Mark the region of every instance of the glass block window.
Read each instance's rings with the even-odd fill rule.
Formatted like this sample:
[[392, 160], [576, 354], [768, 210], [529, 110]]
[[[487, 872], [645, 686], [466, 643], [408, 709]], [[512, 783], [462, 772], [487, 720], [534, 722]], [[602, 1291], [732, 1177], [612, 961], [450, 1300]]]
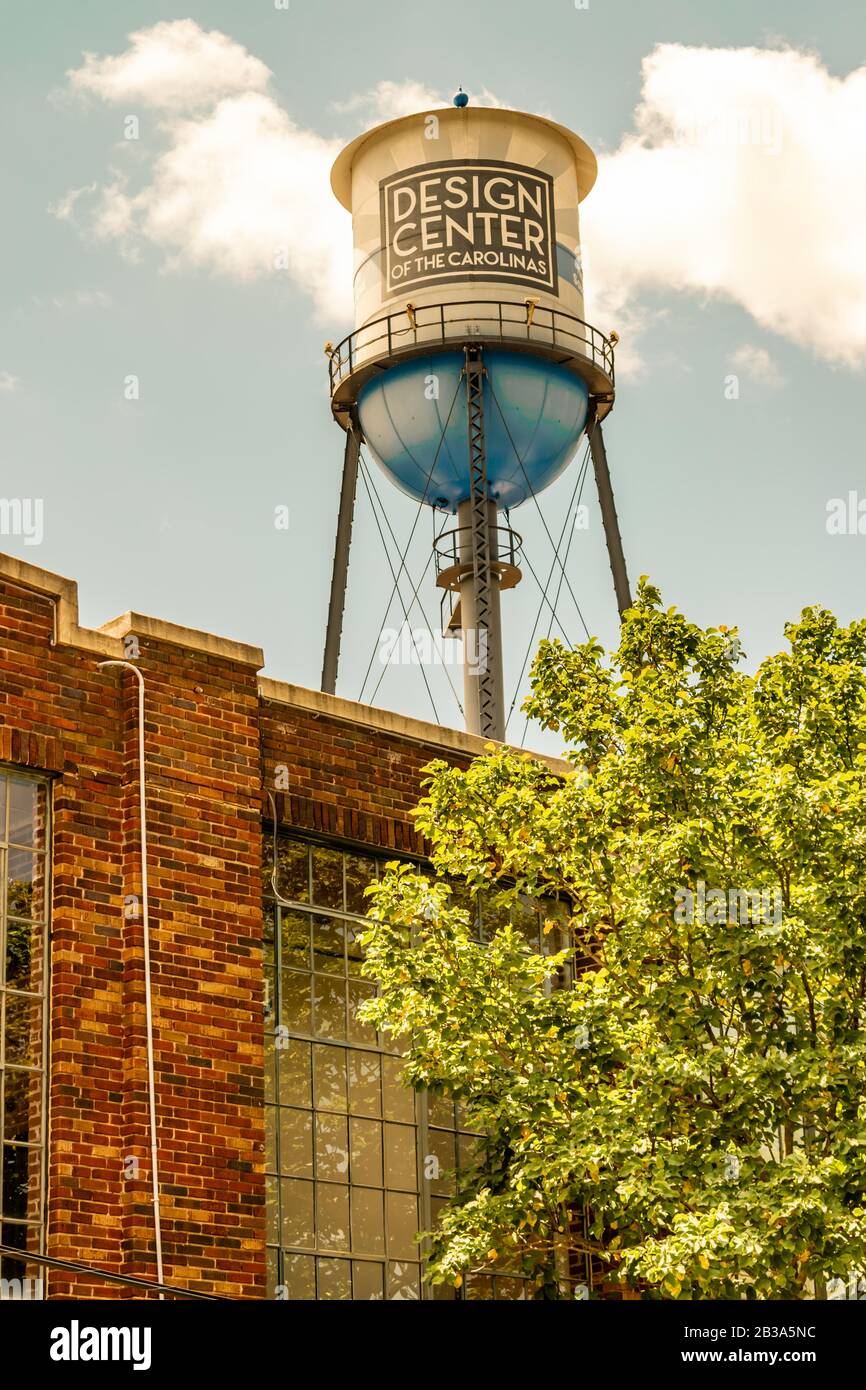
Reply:
[[[470, 1168], [477, 1139], [452, 1101], [412, 1093], [399, 1082], [403, 1064], [393, 1039], [359, 1022], [358, 1010], [375, 986], [361, 977], [364, 888], [380, 874], [386, 860], [280, 835], [277, 840], [275, 877], [280, 903], [273, 891], [273, 834], [264, 835], [265, 1010], [269, 1297], [315, 1300], [523, 1297], [523, 1281], [495, 1276], [476, 1284], [470, 1278], [463, 1293], [423, 1285], [418, 1230], [431, 1230], [460, 1170]], [[560, 935], [534, 903], [521, 903], [511, 912], [537, 950], [560, 950]], [[492, 927], [477, 907], [478, 935], [482, 940]]]
[[0, 1275], [7, 1279], [24, 1279], [40, 1272], [26, 1261], [26, 1252], [40, 1253], [43, 1227], [46, 1045], [47, 913], [48, 894], [49, 796], [47, 782], [0, 768], [0, 1093], [0, 1111], [3, 1121], [0, 1208], [2, 1212], [2, 1243], [22, 1251], [21, 1261], [9, 1256], [0, 1259]]

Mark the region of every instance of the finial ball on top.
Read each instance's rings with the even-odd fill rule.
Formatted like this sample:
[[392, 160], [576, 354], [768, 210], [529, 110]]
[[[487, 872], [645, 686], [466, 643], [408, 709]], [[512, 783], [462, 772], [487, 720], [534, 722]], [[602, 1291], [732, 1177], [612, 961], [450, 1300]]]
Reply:
[[468, 94], [464, 93], [462, 87], [460, 87], [457, 94], [453, 97], [453, 105], [459, 108], [463, 108], [467, 106], [469, 102], [469, 98]]

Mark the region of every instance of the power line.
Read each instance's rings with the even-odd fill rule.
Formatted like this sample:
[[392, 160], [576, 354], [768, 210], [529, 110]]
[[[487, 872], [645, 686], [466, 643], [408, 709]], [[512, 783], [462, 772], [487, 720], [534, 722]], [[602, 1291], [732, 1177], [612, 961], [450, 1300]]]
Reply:
[[[366, 474], [366, 469], [362, 469], [361, 475], [371, 506], [385, 556], [394, 579], [394, 587], [382, 625], [383, 630], [389, 614], [394, 592], [398, 595], [403, 612], [406, 625], [409, 626], [409, 621], [408, 612], [404, 603], [402, 591], [399, 586], [399, 573], [395, 576], [394, 569], [375, 506], [373, 500]], [[419, 662], [420, 669], [431, 705], [436, 723], [440, 722], [436, 706], [423, 665], [423, 663]], [[364, 685], [366, 685], [366, 680], [375, 657], [375, 648], [365, 678]], [[362, 686], [361, 695], [363, 692], [364, 686]]]
[[[556, 563], [556, 557], [564, 539], [569, 518], [576, 499], [579, 506], [589, 461], [589, 450], [587, 446], [575, 483], [565, 516], [562, 529], [546, 582], [527, 646], [506, 721], [506, 730], [514, 710], [521, 684], [543, 610], [547, 589], [551, 582]], [[561, 577], [555, 601], [551, 608], [551, 615], [547, 635], [549, 639], [552, 630], [562, 581]], [[569, 549], [576, 519], [576, 510], [569, 540]]]

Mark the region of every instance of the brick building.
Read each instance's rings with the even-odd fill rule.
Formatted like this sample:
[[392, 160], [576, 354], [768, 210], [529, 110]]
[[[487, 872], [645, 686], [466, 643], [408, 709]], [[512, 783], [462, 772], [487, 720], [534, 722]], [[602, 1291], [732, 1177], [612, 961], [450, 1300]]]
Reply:
[[[356, 936], [364, 886], [388, 857], [424, 857], [411, 820], [423, 764], [438, 755], [464, 763], [483, 746], [472, 736], [267, 679], [261, 650], [129, 612], [95, 631], [79, 626], [76, 584], [10, 557], [0, 557], [0, 855], [4, 888], [0, 918], [3, 1100], [2, 1233], [4, 1279], [41, 1279], [47, 1297], [154, 1297], [152, 1292], [67, 1267], [71, 1262], [131, 1280], [156, 1280], [155, 1217], [152, 1188], [139, 799], [138, 680], [132, 672], [99, 663], [130, 661], [144, 678], [152, 1036], [163, 1280], [169, 1287], [233, 1298], [415, 1298], [423, 1295], [414, 1232], [429, 1225], [448, 1180], [424, 1181], [423, 1154], [436, 1154], [444, 1173], [457, 1162], [465, 1140], [453, 1107], [416, 1100], [398, 1084], [399, 1060], [356, 1016], [371, 985], [360, 977]], [[474, 1296], [516, 1297], [520, 1289], [485, 1280]], [[58, 1263], [37, 1265], [27, 1252]]]

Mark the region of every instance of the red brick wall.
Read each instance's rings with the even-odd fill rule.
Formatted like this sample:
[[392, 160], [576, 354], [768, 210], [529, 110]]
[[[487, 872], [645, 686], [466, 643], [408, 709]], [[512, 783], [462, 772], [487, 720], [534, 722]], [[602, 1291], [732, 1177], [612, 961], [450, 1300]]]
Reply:
[[[146, 679], [149, 843], [156, 1072], [166, 1281], [235, 1296], [258, 1296], [264, 1284], [263, 1248], [260, 831], [260, 767], [256, 673], [252, 668], [142, 637], [138, 665]], [[58, 772], [54, 787], [48, 1255], [155, 1279], [148, 1131], [141, 915], [126, 915], [123, 898], [140, 892], [137, 756], [137, 683], [131, 674], [96, 669], [99, 656], [51, 645], [53, 618], [51, 600], [4, 582], [0, 588], [0, 758]], [[116, 1296], [118, 1288], [53, 1272], [48, 1293]], [[138, 1177], [127, 1178], [128, 1160], [138, 1158]]]
[[[261, 731], [266, 789], [278, 785], [277, 768], [286, 768], [287, 790], [276, 793], [278, 820], [284, 825], [353, 842], [413, 854], [424, 854], [424, 843], [415, 829], [412, 813], [421, 792], [422, 768], [436, 757], [444, 756], [440, 749], [315, 712], [291, 708], [264, 699], [261, 706]], [[264, 800], [264, 815], [270, 816], [269, 802]]]
[[[410, 814], [418, 798], [421, 767], [438, 753], [435, 747], [289, 704], [259, 700], [255, 665], [219, 654], [219, 645], [203, 641], [190, 648], [142, 634], [137, 665], [145, 678], [150, 891], [156, 1080], [165, 1281], [235, 1298], [265, 1296], [264, 1248], [261, 831], [276, 768], [286, 768], [287, 786], [278, 793], [278, 819], [287, 825], [357, 843], [411, 853], [423, 851]], [[124, 909], [125, 896], [140, 894], [136, 682], [133, 674], [97, 668], [103, 654], [51, 643], [55, 622], [51, 598], [0, 577], [0, 761], [54, 772], [48, 1255], [151, 1280], [156, 1277], [148, 1129], [142, 919]], [[49, 1297], [124, 1297], [123, 1288], [54, 1271], [48, 1280]]]

